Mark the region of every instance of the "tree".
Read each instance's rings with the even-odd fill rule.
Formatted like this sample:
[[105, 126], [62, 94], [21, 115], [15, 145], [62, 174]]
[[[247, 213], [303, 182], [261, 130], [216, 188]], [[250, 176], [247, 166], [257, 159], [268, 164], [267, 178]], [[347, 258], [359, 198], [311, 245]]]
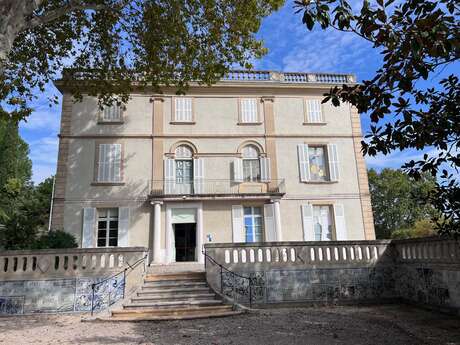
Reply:
[[337, 30], [353, 33], [372, 43], [374, 48], [379, 49], [383, 57], [383, 63], [372, 79], [363, 81], [359, 84], [331, 88], [323, 102], [330, 101], [335, 105], [348, 101], [362, 113], [367, 113], [373, 123], [370, 132], [362, 143], [363, 153], [372, 156], [378, 153], [388, 154], [393, 151], [410, 149], [429, 150], [419, 161], [410, 160], [403, 165], [403, 169], [413, 178], [420, 178], [426, 171], [437, 177], [436, 189], [430, 200], [441, 213], [434, 218], [442, 233], [460, 234], [460, 188], [456, 175], [460, 166], [460, 85], [458, 75], [451, 74], [444, 78], [434, 87], [423, 87], [421, 80], [433, 79], [447, 66], [458, 62], [460, 55], [460, 8], [458, 0], [405, 0], [394, 5], [394, 0], [378, 0], [372, 5], [365, 0], [359, 12], [354, 13], [348, 1], [342, 0], [296, 1], [297, 10], [303, 13], [303, 22], [311, 31], [317, 22], [323, 29], [331, 27]]
[[[281, 6], [284, 0], [82, 0], [0, 0], [0, 106], [0, 116], [22, 119], [32, 112], [28, 105], [38, 90], [44, 91], [47, 83], [60, 76], [63, 66], [73, 67], [65, 73], [65, 80], [74, 80], [84, 76], [84, 82], [71, 83], [74, 96], [80, 100], [83, 93], [99, 97], [101, 104], [110, 104], [115, 101], [126, 102], [133, 88], [149, 87], [158, 92], [160, 86], [175, 86], [182, 93], [192, 80], [210, 84], [216, 81], [233, 65], [249, 66], [252, 58], [259, 57], [265, 53], [262, 42], [254, 38], [262, 19]], [[58, 102], [54, 95], [49, 102]]]
[[370, 168], [368, 172], [371, 197], [373, 208], [376, 236], [377, 238], [386, 239], [391, 238], [393, 233], [402, 229], [411, 229], [419, 220], [429, 220], [435, 213], [433, 206], [427, 202], [427, 198], [435, 187], [436, 181], [430, 174], [424, 174], [422, 178], [418, 180], [411, 178], [400, 170], [383, 169], [380, 173]]

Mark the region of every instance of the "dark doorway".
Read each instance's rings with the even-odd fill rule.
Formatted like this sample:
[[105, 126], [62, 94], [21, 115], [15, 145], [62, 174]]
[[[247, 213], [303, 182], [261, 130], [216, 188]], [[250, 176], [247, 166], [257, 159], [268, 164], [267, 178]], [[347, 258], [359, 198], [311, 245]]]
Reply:
[[174, 224], [175, 242], [176, 258], [176, 262], [196, 261], [195, 252], [196, 254], [196, 223], [181, 223], [179, 224]]

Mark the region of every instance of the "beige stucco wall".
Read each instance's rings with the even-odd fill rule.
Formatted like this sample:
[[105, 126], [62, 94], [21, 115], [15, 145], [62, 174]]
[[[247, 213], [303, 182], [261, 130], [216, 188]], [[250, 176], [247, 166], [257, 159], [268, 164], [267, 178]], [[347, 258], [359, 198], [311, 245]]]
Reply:
[[[289, 89], [231, 89], [192, 88], [188, 96], [193, 98], [195, 124], [171, 124], [171, 113], [174, 94], [168, 92], [156, 98], [162, 100], [153, 102], [150, 94], [135, 94], [125, 107], [122, 124], [98, 124], [99, 110], [95, 98], [85, 97], [82, 103], [66, 103], [66, 130], [61, 140], [65, 140], [68, 154], [60, 154], [59, 161], [67, 165], [63, 186], [57, 187], [64, 190], [63, 199], [64, 229], [81, 238], [83, 207], [131, 207], [129, 245], [152, 246], [153, 218], [153, 208], [147, 201], [153, 171], [162, 172], [163, 160], [177, 143], [187, 141], [197, 148], [196, 154], [204, 160], [205, 179], [232, 179], [232, 162], [238, 155], [238, 149], [243, 143], [251, 141], [258, 143], [262, 149], [277, 165], [271, 175], [286, 181], [286, 194], [281, 201], [281, 217], [283, 240], [302, 241], [303, 235], [300, 205], [309, 202], [320, 201], [332, 204], [339, 203], [344, 204], [347, 230], [349, 239], [365, 239], [358, 176], [364, 173], [357, 168], [353, 135], [350, 107], [344, 103], [339, 109], [329, 104], [322, 105], [326, 125], [305, 125], [305, 98], [320, 98], [325, 90], [307, 88]], [[297, 146], [302, 143], [315, 144], [337, 144], [339, 151], [340, 181], [332, 183], [300, 183]], [[123, 144], [123, 185], [94, 185], [95, 145], [106, 142], [115, 142]], [[239, 201], [203, 201], [203, 243], [209, 233], [214, 242], [231, 242], [232, 236], [231, 205], [255, 203], [249, 200]], [[263, 123], [255, 125], [238, 125], [238, 105], [239, 97], [252, 96], [260, 99], [260, 117]], [[165, 249], [165, 210], [168, 203], [164, 202], [161, 209], [161, 248]], [[265, 98], [273, 102], [273, 128], [267, 128], [269, 113], [265, 114]], [[163, 114], [161, 121], [153, 122], [154, 104], [159, 107], [156, 111]], [[152, 150], [162, 150], [158, 153], [153, 160]], [[261, 207], [267, 201], [255, 201]]]

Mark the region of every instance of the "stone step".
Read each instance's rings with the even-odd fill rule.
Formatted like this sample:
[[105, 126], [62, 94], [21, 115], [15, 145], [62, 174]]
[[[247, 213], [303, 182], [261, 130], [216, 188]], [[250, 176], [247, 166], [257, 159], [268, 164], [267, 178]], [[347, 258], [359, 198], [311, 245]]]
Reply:
[[153, 274], [147, 274], [145, 278], [145, 281], [158, 281], [181, 280], [205, 280], [206, 278], [205, 272], [179, 272], [175, 273]]
[[215, 294], [211, 293], [190, 293], [186, 294], [146, 294], [139, 296], [132, 297], [130, 301], [144, 301], [142, 302], [150, 301], [175, 300], [199, 299], [211, 299], [216, 298]]
[[138, 315], [147, 316], [174, 316], [186, 314], [192, 315], [195, 314], [199, 314], [219, 312], [228, 312], [233, 310], [231, 305], [222, 305], [210, 306], [201, 306], [187, 307], [169, 308], [165, 309], [161, 308], [147, 308], [129, 309], [111, 310], [111, 317], [128, 316], [140, 316]]
[[147, 274], [176, 274], [193, 272], [202, 273], [204, 272], [204, 264], [196, 263], [183, 263], [161, 264], [152, 264], [147, 267]]
[[170, 315], [152, 315], [148, 313], [144, 314], [130, 315], [119, 315], [104, 319], [96, 319], [99, 321], [119, 321], [123, 322], [142, 321], [157, 321], [178, 320], [197, 319], [212, 318], [233, 316], [242, 314], [242, 311], [231, 311], [216, 311], [212, 312], [190, 313], [185, 313]]
[[221, 305], [224, 303], [220, 300], [213, 299], [203, 300], [199, 300], [190, 299], [188, 300], [173, 300], [153, 302], [132, 302], [128, 304], [123, 305], [124, 309], [149, 308], [158, 308], [185, 307], [206, 306]]
[[180, 293], [195, 293], [208, 292], [210, 291], [209, 287], [205, 286], [193, 287], [154, 287], [142, 286], [140, 292], [139, 290], [138, 294], [142, 293], [157, 294], [169, 293], [171, 294]]
[[172, 281], [148, 281], [144, 282], [143, 286], [146, 287], [162, 288], [173, 287], [202, 287], [207, 286], [207, 285], [206, 281], [192, 281], [176, 280]]

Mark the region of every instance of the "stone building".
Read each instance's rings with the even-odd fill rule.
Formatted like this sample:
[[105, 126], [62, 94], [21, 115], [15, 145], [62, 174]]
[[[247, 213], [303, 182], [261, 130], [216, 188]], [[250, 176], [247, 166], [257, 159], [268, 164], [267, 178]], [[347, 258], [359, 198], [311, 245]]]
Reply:
[[212, 87], [192, 85], [185, 96], [177, 96], [174, 89], [164, 89], [162, 94], [134, 93], [127, 104], [99, 109], [96, 98], [84, 97], [82, 102], [74, 103], [70, 94], [62, 82], [55, 82], [63, 96], [59, 154], [51, 226], [74, 234], [81, 247], [144, 246], [149, 248], [152, 263], [203, 262], [202, 244], [212, 242], [313, 241], [375, 239], [366, 168], [360, 149], [361, 133], [359, 113], [347, 103], [338, 107], [321, 103], [323, 93], [333, 85], [356, 82], [353, 75], [233, 71]]

